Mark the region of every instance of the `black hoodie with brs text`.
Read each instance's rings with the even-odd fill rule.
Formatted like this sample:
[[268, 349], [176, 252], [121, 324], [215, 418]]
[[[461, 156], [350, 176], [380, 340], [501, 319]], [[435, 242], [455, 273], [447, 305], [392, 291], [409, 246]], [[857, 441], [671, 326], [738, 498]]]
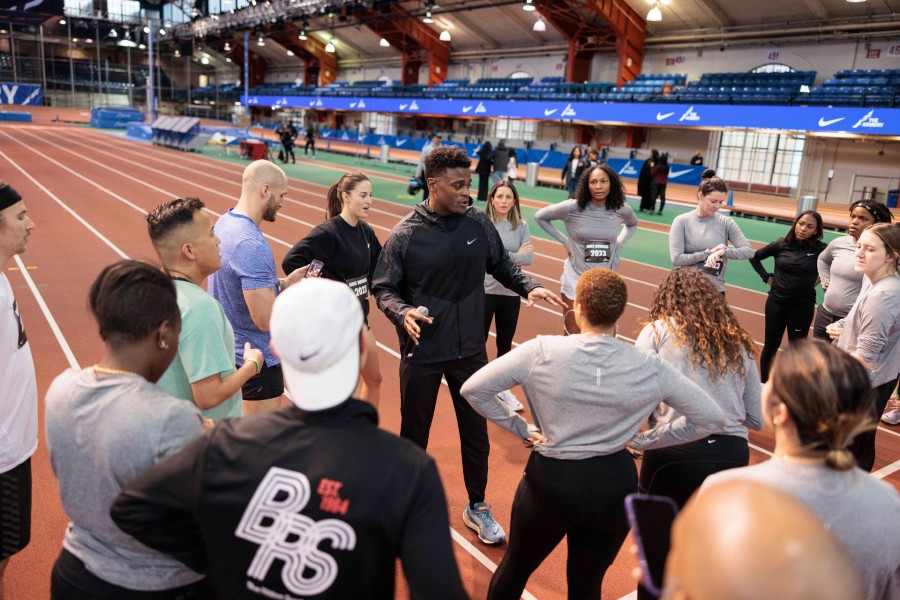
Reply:
[[485, 301], [484, 292], [484, 275], [489, 273], [504, 286], [524, 297], [541, 285], [523, 273], [509, 258], [498, 232], [488, 216], [480, 209], [471, 206], [463, 215], [438, 215], [423, 201], [394, 227], [383, 249], [374, 273], [373, 290], [378, 306], [397, 328], [401, 350], [406, 347], [408, 336], [403, 326], [405, 312], [421, 306], [428, 308], [428, 316], [435, 318], [432, 324], [420, 323], [422, 334], [411, 358], [402, 358], [412, 364], [427, 364], [475, 356], [485, 351], [484, 326]]

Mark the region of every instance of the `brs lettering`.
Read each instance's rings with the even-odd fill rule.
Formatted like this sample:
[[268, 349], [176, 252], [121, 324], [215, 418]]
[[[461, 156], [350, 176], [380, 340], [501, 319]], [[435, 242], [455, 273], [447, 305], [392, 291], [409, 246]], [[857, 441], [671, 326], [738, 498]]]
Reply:
[[356, 542], [355, 531], [345, 522], [335, 519], [316, 521], [302, 514], [311, 497], [311, 487], [308, 479], [304, 474], [273, 466], [258, 487], [246, 509], [235, 532], [237, 537], [253, 542], [259, 546], [247, 572], [247, 576], [258, 581], [263, 581], [277, 560], [283, 563], [280, 577], [284, 585], [291, 593], [306, 596], [320, 595], [333, 584], [338, 574], [337, 562], [331, 555], [319, 549], [319, 545], [327, 540], [333, 550], [354, 550]]

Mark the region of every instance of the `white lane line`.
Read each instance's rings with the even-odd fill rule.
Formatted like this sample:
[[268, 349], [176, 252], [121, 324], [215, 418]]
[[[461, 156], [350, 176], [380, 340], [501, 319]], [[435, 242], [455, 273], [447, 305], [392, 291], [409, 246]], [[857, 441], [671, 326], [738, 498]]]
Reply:
[[751, 443], [747, 443], [749, 447], [762, 453], [765, 454], [770, 457], [774, 456], [775, 455], [771, 452], [761, 447]]
[[[124, 252], [107, 239], [80, 217], [64, 203], [42, 186], [39, 186], [46, 192], [64, 208], [79, 220], [82, 224], [99, 238], [116, 251], [119, 255], [125, 259], [130, 258]], [[74, 368], [78, 368], [78, 364], [75, 358], [58, 327], [49, 310], [44, 303], [42, 299], [38, 300], [42, 306], [42, 310], [46, 310], [45, 315], [51, 324], [51, 328], [54, 328], [54, 333], [58, 333], [57, 337], [67, 357]], [[483, 564], [486, 561], [493, 566], [492, 572], [497, 568], [492, 562], [470, 543], [463, 544], [461, 541], [466, 541], [465, 538], [451, 527], [451, 534], [454, 540], [470, 553]], [[142, 213], [147, 214], [142, 209], [107, 190], [97, 183], [85, 177], [84, 180], [89, 182], [99, 189], [106, 192], [127, 204]], [[7, 159], [31, 180], [37, 182], [26, 172], [13, 161], [0, 151], [0, 155]], [[377, 343], [378, 346], [392, 355], [399, 359], [399, 354], [380, 343]], [[19, 260], [20, 269], [29, 281], [31, 281], [26, 269]], [[533, 596], [527, 592], [523, 593], [523, 598], [530, 598], [533, 600], [538, 600]], [[33, 287], [32, 290], [38, 299], [39, 293], [36, 287]], [[41, 155], [44, 158], [59, 164], [58, 162], [45, 156]], [[289, 247], [292, 246], [285, 242], [278, 240], [281, 243]], [[29, 286], [33, 286], [33, 282], [30, 282]], [[13, 138], [19, 144], [25, 146]], [[138, 180], [129, 176], [130, 179]]]
[[68, 361], [71, 368], [75, 369], [79, 369], [80, 367], [67, 341], [63, 335], [55, 319], [37, 287], [19, 256], [15, 256], [14, 258], [22, 275], [36, 300], [44, 316], [55, 336]]
[[872, 472], [872, 476], [877, 479], [882, 479], [900, 470], [900, 460], [899, 460], [892, 463], [873, 473]]
[[[493, 562], [476, 547], [452, 528], [451, 529], [451, 537], [478, 560], [481, 564], [491, 571], [492, 573], [496, 571], [497, 565]], [[538, 600], [529, 592], [525, 589], [520, 597], [526, 600]]]
[[879, 426], [877, 429], [886, 433], [896, 436], [900, 437], [900, 432], [895, 431], [882, 426]]

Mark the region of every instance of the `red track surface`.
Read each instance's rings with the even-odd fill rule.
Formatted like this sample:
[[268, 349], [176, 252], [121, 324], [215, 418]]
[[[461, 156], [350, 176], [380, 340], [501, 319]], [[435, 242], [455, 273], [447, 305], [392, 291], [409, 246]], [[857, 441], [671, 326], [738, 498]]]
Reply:
[[[28, 270], [7, 272], [16, 293], [35, 356], [41, 399], [54, 376], [71, 364], [90, 365], [101, 357], [102, 346], [86, 307], [87, 289], [102, 267], [125, 256], [157, 262], [146, 234], [143, 212], [173, 197], [199, 196], [216, 215], [233, 206], [239, 194], [241, 166], [142, 144], [119, 141], [94, 131], [60, 126], [0, 126], [0, 176], [23, 194], [37, 228], [22, 259]], [[466, 586], [473, 598], [485, 598], [492, 566], [499, 562], [505, 549], [485, 547], [462, 525], [460, 516], [466, 497], [462, 480], [457, 429], [446, 388], [438, 405], [428, 451], [438, 461], [447, 494], [457, 558]], [[35, 503], [32, 545], [12, 561], [7, 576], [7, 597], [15, 600], [48, 598], [50, 568], [59, 550], [66, 523], [43, 437], [34, 461]], [[287, 200], [276, 222], [262, 225], [279, 263], [287, 249], [323, 218], [325, 188], [292, 179]], [[508, 526], [512, 498], [528, 454], [516, 438], [490, 424], [492, 446], [488, 494], [499, 522]], [[385, 377], [380, 410], [383, 428], [399, 431], [398, 360], [392, 349], [397, 345], [394, 329], [378, 310], [372, 310], [372, 327], [382, 346], [382, 367]], [[619, 272], [628, 279], [631, 304], [620, 323], [621, 336], [634, 339], [646, 314], [653, 290], [665, 270], [624, 260]], [[529, 580], [527, 591], [540, 600], [565, 598], [565, 548], [561, 545]], [[762, 340], [764, 295], [731, 287], [727, 295], [739, 318], [757, 340]], [[529, 272], [552, 290], [557, 290], [564, 252], [559, 244], [535, 238], [537, 257]], [[554, 310], [539, 308], [522, 311], [515, 342], [522, 342], [540, 334], [560, 333], [561, 316]], [[900, 474], [893, 463], [900, 460], [900, 436], [896, 428], [879, 431], [876, 471], [887, 466], [885, 479], [900, 489]], [[624, 549], [605, 579], [603, 598], [617, 599], [635, 589], [629, 574], [635, 563]], [[408, 208], [379, 201], [368, 218], [381, 240]], [[751, 462], [759, 462], [773, 446], [769, 431], [751, 435]], [[38, 292], [72, 352], [68, 359], [35, 297]], [[373, 173], [376, 198], [379, 174]], [[35, 284], [32, 292], [26, 279], [30, 277]]]

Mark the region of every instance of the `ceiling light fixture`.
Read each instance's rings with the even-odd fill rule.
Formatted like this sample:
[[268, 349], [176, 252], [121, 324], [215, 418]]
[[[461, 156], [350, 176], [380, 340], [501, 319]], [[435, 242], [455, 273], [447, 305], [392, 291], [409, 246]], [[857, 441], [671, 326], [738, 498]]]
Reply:
[[206, 65], [210, 64], [210, 60], [207, 56], [203, 56], [201, 59], [201, 64]]
[[225, 52], [229, 52], [231, 51], [231, 47], [229, 42], [226, 42], [223, 49]]
[[441, 32], [441, 33], [439, 37], [440, 40], [446, 42], [450, 42], [451, 40], [451, 35], [449, 31], [445, 29]]
[[129, 30], [125, 30], [125, 33], [122, 39], [117, 42], [118, 46], [130, 48], [136, 47], [136, 43], [132, 39]]
[[295, 56], [295, 53], [291, 50], [287, 50], [287, 56]]
[[148, 26], [144, 26], [143, 28], [143, 32], [146, 34], [149, 34], [150, 32], [150, 30]]
[[325, 51], [329, 53], [335, 53], [336, 49], [334, 43], [336, 41], [333, 37], [326, 45], [325, 47]]
[[142, 50], [146, 49], [146, 45], [142, 43], [143, 44], [139, 44], [138, 48]]
[[658, 2], [654, 2], [652, 7], [648, 13], [646, 19], [649, 22], [658, 22], [662, 20], [662, 14]]
[[72, 40], [73, 43], [77, 43], [79, 40], [79, 38], [75, 37], [73, 37]]
[[165, 36], [166, 34], [166, 30], [162, 28], [160, 28], [159, 31], [160, 36]]
[[264, 40], [262, 36], [259, 36], [257, 44], [259, 46], [264, 46], [266, 45]]
[[297, 38], [304, 41], [308, 39], [307, 35], [305, 30], [301, 30]]
[[379, 42], [379, 45], [382, 47], [389, 47], [392, 45], [386, 39], [382, 37]]
[[849, 3], [861, 3], [867, 1], [865, 0], [845, 0]]
[[533, 0], [525, 0], [525, 4], [523, 6], [523, 10], [528, 11], [528, 12], [535, 11], [536, 9], [535, 5], [533, 4]]
[[423, 22], [427, 24], [430, 24], [434, 22], [433, 20], [431, 11], [429, 10], [430, 11], [426, 11], [425, 15], [423, 18]]
[[232, 61], [233, 60], [229, 57], [225, 57], [227, 58], [225, 59], [227, 63], [231, 63]]
[[533, 26], [533, 31], [538, 32], [546, 32], [546, 24], [541, 15], [539, 15]]
[[108, 35], [109, 37], [116, 38], [118, 37], [118, 34], [115, 28], [111, 29]]
[[61, 18], [59, 22], [60, 25], [65, 25], [67, 22], [65, 18]]

